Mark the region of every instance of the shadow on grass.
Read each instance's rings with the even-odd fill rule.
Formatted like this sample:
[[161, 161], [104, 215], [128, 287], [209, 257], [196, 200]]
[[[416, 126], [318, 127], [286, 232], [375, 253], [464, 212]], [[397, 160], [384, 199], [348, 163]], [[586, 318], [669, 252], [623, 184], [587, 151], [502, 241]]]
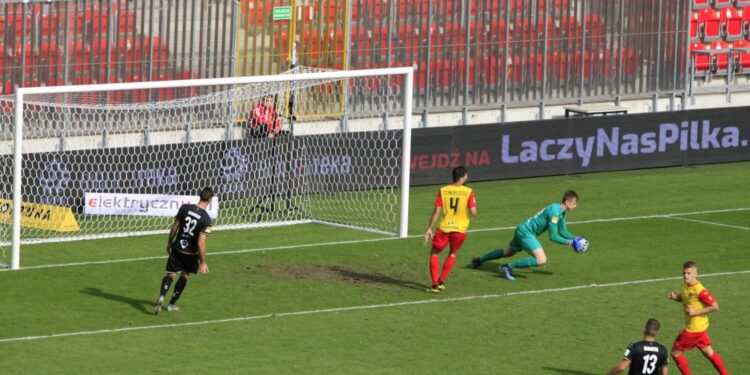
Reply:
[[567, 369], [548, 367], [542, 367], [543, 370], [557, 372], [558, 374], [567, 375], [597, 375], [597, 374], [589, 372]]
[[151, 306], [153, 306], [154, 302], [110, 293], [105, 292], [98, 288], [88, 288], [81, 290], [81, 294], [82, 293], [101, 298], [124, 303], [131, 305], [134, 308], [146, 314], [152, 314]]
[[390, 276], [378, 273], [363, 273], [348, 269], [345, 269], [339, 266], [329, 266], [329, 270], [337, 273], [345, 278], [355, 282], [370, 283], [388, 284], [406, 288], [414, 289], [422, 291], [430, 287], [428, 285], [421, 284], [413, 281], [394, 278]]

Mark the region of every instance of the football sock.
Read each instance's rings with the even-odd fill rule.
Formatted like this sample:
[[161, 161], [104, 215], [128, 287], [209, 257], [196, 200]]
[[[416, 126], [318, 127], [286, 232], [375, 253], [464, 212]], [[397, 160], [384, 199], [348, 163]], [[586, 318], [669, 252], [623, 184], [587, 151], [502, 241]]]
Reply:
[[448, 256], [443, 265], [442, 271], [439, 278], [438, 282], [444, 282], [453, 267], [455, 263], [455, 256], [452, 254]]
[[438, 282], [439, 262], [439, 258], [437, 254], [434, 254], [430, 256], [430, 271], [432, 283], [432, 285], [436, 285]]
[[691, 371], [690, 371], [687, 360], [681, 353], [680, 355], [674, 356], [673, 357], [682, 375], [692, 375]]
[[708, 357], [711, 362], [718, 372], [722, 375], [728, 375], [728, 373], [725, 367], [721, 356], [716, 352], [714, 352], [712, 356]]
[[169, 275], [166, 275], [163, 279], [161, 285], [160, 292], [160, 296], [165, 296], [170, 287], [173, 280]]
[[187, 283], [187, 279], [182, 277], [180, 277], [176, 285], [175, 284], [174, 292], [171, 299], [169, 303], [174, 305], [179, 298]]
[[538, 263], [535, 257], [527, 257], [525, 258], [524, 258], [509, 264], [508, 265], [511, 269], [516, 268], [523, 268], [534, 267], [538, 266]]
[[504, 250], [503, 248], [499, 248], [489, 252], [486, 254], [479, 257], [480, 262], [483, 263], [489, 260], [499, 259], [503, 257], [504, 255]]

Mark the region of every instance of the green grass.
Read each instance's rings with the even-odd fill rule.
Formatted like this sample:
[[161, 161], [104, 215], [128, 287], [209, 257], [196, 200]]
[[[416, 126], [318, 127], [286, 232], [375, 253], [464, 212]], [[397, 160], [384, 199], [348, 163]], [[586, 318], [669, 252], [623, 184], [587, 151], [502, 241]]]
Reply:
[[[473, 183], [479, 206], [479, 216], [472, 221], [470, 233], [448, 282], [448, 290], [440, 295], [428, 295], [427, 249], [418, 238], [427, 223], [437, 187], [413, 188], [409, 239], [393, 239], [366, 233], [316, 225], [256, 230], [214, 232], [208, 242], [210, 274], [192, 278], [180, 303], [182, 313], [149, 314], [163, 274], [165, 235], [23, 246], [22, 266], [30, 269], [0, 273], [0, 340], [41, 335], [35, 340], [0, 342], [1, 372], [12, 374], [37, 373], [142, 373], [196, 371], [204, 373], [317, 374], [545, 374], [581, 375], [606, 373], [621, 357], [625, 344], [639, 338], [646, 319], [654, 316], [663, 323], [659, 341], [669, 347], [684, 323], [680, 305], [666, 299], [667, 291], [679, 288], [682, 262], [691, 259], [698, 262], [701, 274], [750, 271], [750, 210], [677, 216], [699, 222], [660, 217], [575, 224], [582, 221], [743, 208], [750, 208], [750, 162], [715, 165]], [[499, 261], [474, 271], [467, 266], [471, 257], [508, 243], [513, 232], [507, 230], [556, 200], [570, 187], [581, 195], [578, 209], [570, 215], [570, 231], [587, 236], [591, 243], [588, 253], [579, 254], [541, 238], [550, 262], [543, 268], [517, 271], [517, 282], [504, 281], [495, 271]], [[721, 310], [711, 315], [710, 336], [732, 374], [750, 374], [750, 360], [746, 358], [749, 306], [745, 295], [750, 273], [734, 273], [700, 278], [720, 303]], [[687, 354], [694, 374], [714, 374], [712, 367], [696, 350]], [[43, 268], [37, 266], [108, 260], [123, 262]], [[107, 332], [57, 337], [49, 335], [102, 330]]]

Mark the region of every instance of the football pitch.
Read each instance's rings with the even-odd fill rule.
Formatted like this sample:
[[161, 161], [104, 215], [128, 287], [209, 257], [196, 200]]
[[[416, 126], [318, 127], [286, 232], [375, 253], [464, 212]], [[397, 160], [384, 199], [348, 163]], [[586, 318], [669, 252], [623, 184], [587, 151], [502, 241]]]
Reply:
[[[219, 374], [538, 374], [575, 375], [604, 374], [621, 359], [626, 344], [641, 339], [645, 320], [658, 318], [663, 326], [657, 340], [669, 348], [684, 322], [681, 305], [666, 298], [669, 290], [679, 290], [683, 261], [697, 261], [700, 280], [717, 299], [721, 310], [710, 315], [712, 342], [731, 374], [750, 374], [748, 286], [750, 282], [750, 162], [469, 183], [477, 197], [478, 211], [443, 294], [429, 294], [428, 248], [420, 242], [434, 204], [437, 186], [411, 189], [410, 238], [401, 239], [319, 225], [214, 232], [207, 241], [209, 275], [192, 275], [179, 304], [181, 312], [150, 313], [164, 272], [166, 235], [23, 246], [21, 271], [0, 272], [0, 372], [8, 374], [64, 373], [81, 374], [192, 372]], [[590, 240], [590, 247], [584, 255], [550, 242], [545, 232], [540, 238], [549, 259], [547, 266], [515, 271], [516, 281], [503, 280], [497, 271], [500, 261], [488, 262], [479, 270], [469, 268], [470, 258], [508, 244], [514, 227], [550, 203], [557, 202], [568, 188], [580, 194], [578, 208], [569, 215], [569, 230]], [[686, 354], [694, 374], [715, 374], [709, 362], [696, 349]], [[672, 362], [669, 373], [680, 373]]]

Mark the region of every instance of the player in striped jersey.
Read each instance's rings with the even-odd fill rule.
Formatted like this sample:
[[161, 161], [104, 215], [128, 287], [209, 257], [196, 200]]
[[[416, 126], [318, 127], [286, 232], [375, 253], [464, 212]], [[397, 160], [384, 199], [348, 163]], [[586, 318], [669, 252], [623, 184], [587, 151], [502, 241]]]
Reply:
[[[455, 257], [466, 237], [466, 231], [470, 222], [470, 216], [476, 216], [477, 208], [473, 190], [465, 185], [468, 179], [467, 168], [460, 166], [453, 169], [452, 173], [453, 183], [440, 188], [435, 201], [435, 207], [430, 219], [428, 227], [424, 235], [424, 243], [427, 244], [431, 240], [431, 250], [429, 266], [432, 283], [432, 288], [428, 291], [438, 293], [445, 289], [445, 281], [455, 262]], [[443, 265], [442, 271], [438, 274], [439, 268], [439, 254], [450, 242], [450, 253]], [[440, 224], [434, 235], [432, 229], [436, 223], [442, 211], [443, 216]]]

